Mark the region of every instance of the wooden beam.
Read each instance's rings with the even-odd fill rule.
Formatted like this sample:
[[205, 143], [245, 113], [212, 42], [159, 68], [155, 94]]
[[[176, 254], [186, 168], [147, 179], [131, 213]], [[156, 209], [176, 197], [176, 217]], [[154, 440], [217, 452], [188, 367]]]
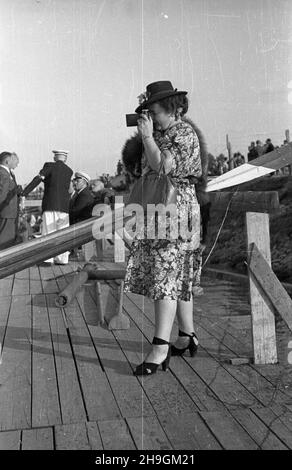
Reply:
[[[277, 362], [276, 335], [275, 328], [275, 318], [272, 310], [263, 297], [251, 273], [249, 271], [250, 297], [252, 321], [252, 332], [254, 355], [254, 360], [255, 364], [271, 364]], [[269, 231], [269, 215], [260, 213], [251, 212], [247, 212], [246, 217], [247, 240], [248, 252], [250, 252], [252, 244], [256, 244], [261, 251], [268, 265], [271, 266], [270, 240]]]
[[106, 269], [99, 268], [97, 263], [87, 263], [84, 267], [80, 272], [75, 275], [70, 283], [60, 292], [55, 300], [56, 305], [59, 307], [64, 307], [70, 304], [77, 292], [83, 285], [88, 280], [104, 281], [107, 280], [124, 280], [126, 272], [124, 267], [120, 267], [114, 263], [109, 263], [110, 266]]
[[[69, 227], [52, 233], [43, 237], [20, 244], [7, 249], [0, 252], [0, 279], [4, 278], [19, 271], [71, 249], [77, 246], [87, 243], [95, 238], [94, 230], [94, 226], [100, 217], [94, 217], [85, 221], [73, 225]], [[115, 211], [115, 220], [113, 221], [111, 212], [103, 217], [105, 229], [105, 236], [114, 232], [115, 228], [115, 223], [121, 219], [124, 223], [132, 218], [132, 216], [124, 217], [123, 211]]]
[[292, 300], [263, 256], [255, 243], [252, 243], [248, 266], [250, 270], [260, 285], [264, 293], [272, 304], [274, 308], [283, 319], [292, 332]]
[[210, 201], [216, 210], [225, 210], [230, 200], [231, 200], [230, 210], [239, 210], [247, 212], [267, 212], [272, 213], [279, 209], [279, 199], [277, 191], [240, 191], [236, 193], [229, 192], [225, 191], [218, 191], [209, 194]]

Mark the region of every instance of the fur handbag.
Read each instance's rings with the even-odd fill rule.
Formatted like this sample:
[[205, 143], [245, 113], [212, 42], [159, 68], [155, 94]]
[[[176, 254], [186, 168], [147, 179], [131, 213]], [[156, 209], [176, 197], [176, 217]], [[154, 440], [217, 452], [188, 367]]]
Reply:
[[128, 200], [128, 204], [138, 204], [143, 207], [146, 212], [148, 204], [165, 204], [163, 205], [175, 204], [177, 200], [177, 191], [170, 177], [165, 173], [164, 166], [164, 160], [163, 158], [158, 172], [153, 170], [151, 170], [143, 175], [135, 181]]

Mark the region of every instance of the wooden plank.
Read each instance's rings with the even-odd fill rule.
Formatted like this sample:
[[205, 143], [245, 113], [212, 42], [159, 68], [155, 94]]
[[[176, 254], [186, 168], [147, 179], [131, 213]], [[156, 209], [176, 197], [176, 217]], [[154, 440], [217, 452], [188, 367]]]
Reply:
[[51, 428], [38, 428], [36, 429], [24, 430], [22, 434], [22, 450], [54, 450], [54, 446], [53, 429]]
[[134, 443], [125, 420], [119, 419], [114, 420], [110, 420], [98, 421], [98, 424], [104, 449], [112, 451], [113, 450], [135, 450], [136, 448], [135, 443]]
[[[14, 246], [1, 251], [0, 256], [0, 278], [4, 278], [21, 270], [32, 266], [44, 260], [49, 259], [75, 247], [86, 243], [95, 237], [95, 232], [98, 232], [101, 224], [105, 227], [105, 233], [112, 234], [115, 224], [112, 224], [112, 213], [110, 210], [109, 213], [103, 216], [101, 221], [96, 217], [78, 223], [73, 226], [68, 227], [49, 234], [38, 239], [30, 240], [19, 245]], [[120, 220], [127, 222], [131, 217], [124, 217], [123, 211], [115, 211], [115, 221]]]
[[102, 450], [102, 445], [97, 425], [94, 423], [83, 422], [81, 423], [73, 423], [65, 425], [57, 425], [55, 428], [55, 432], [56, 450]]
[[[273, 312], [261, 294], [253, 278], [249, 272], [250, 296], [252, 320], [252, 330], [254, 354], [254, 360], [255, 364], [272, 364], [277, 362], [276, 334], [275, 327], [275, 320]], [[269, 230], [269, 215], [267, 214], [248, 212], [246, 215], [246, 220], [247, 242], [248, 252], [250, 252], [252, 244], [256, 244], [269, 265], [271, 266], [270, 239]]]
[[37, 267], [32, 267], [30, 268], [29, 269], [29, 283], [30, 285], [29, 289], [30, 289], [29, 293], [33, 295], [35, 294], [39, 294], [43, 293], [42, 283], [40, 277], [39, 268]]
[[216, 212], [225, 210], [230, 201], [229, 211], [259, 212], [274, 212], [280, 208], [278, 191], [240, 191], [236, 193], [221, 191], [216, 192], [210, 193], [210, 201], [212, 205], [212, 210], [215, 210]]
[[58, 388], [50, 327], [49, 325], [47, 309], [45, 297], [42, 293], [34, 296], [32, 300], [33, 325], [32, 334], [32, 368], [33, 372], [32, 377], [32, 426], [34, 427], [55, 425], [62, 423], [59, 401]]
[[55, 279], [54, 272], [51, 266], [47, 266], [49, 267], [41, 267], [39, 268], [43, 291], [44, 293], [48, 294], [53, 293], [57, 293], [58, 291], [58, 287]]
[[288, 410], [281, 409], [281, 412], [279, 413], [279, 406], [272, 406], [269, 408], [263, 408], [251, 409], [265, 424], [289, 449], [292, 449], [292, 429], [291, 422], [292, 413]]
[[28, 279], [29, 277], [29, 269], [24, 269], [20, 271], [15, 274], [15, 278], [18, 279]]
[[4, 340], [2, 356], [2, 363], [0, 369], [0, 429], [6, 430], [23, 429], [31, 426], [31, 300], [30, 296], [14, 296], [12, 299], [7, 330]]
[[156, 416], [150, 417], [128, 418], [127, 422], [137, 449], [142, 450], [171, 450], [172, 447], [163, 429]]
[[175, 375], [180, 382], [187, 391], [194, 401], [199, 410], [213, 410], [224, 409], [225, 407], [224, 403], [222, 403], [219, 397], [215, 393], [189, 365], [189, 363], [177, 357], [171, 357], [171, 370]]
[[103, 447], [101, 439], [99, 430], [96, 422], [87, 422], [86, 424], [86, 428], [89, 442], [91, 449], [95, 450], [99, 450], [103, 449]]
[[[248, 390], [252, 390], [257, 399], [258, 403], [268, 404], [272, 400], [283, 402], [287, 401], [287, 397], [291, 397], [292, 388], [286, 385], [289, 381], [289, 376], [286, 371], [281, 369], [277, 366], [262, 367], [253, 365], [248, 366], [242, 366], [238, 368], [228, 365], [221, 361], [227, 354], [222, 344], [226, 345], [235, 352], [242, 351], [237, 345], [234, 348], [235, 342], [246, 344], [245, 351], [248, 351], [249, 340], [244, 338], [244, 332], [240, 326], [240, 332], [232, 326], [231, 318], [226, 319], [228, 326], [228, 332], [220, 322], [216, 314], [212, 320], [208, 311], [202, 311], [195, 314], [196, 321], [195, 324], [204, 326], [204, 331], [198, 330], [200, 345], [205, 347], [205, 353], [216, 351], [220, 352], [219, 361], [222, 366]], [[144, 298], [145, 310], [144, 316], [149, 314], [153, 308], [151, 300]], [[227, 406], [229, 402], [237, 406], [239, 396], [235, 397], [226, 397]], [[209, 340], [214, 335], [219, 341], [207, 344], [205, 338]], [[131, 299], [137, 303], [137, 300], [142, 298], [131, 293]], [[211, 403], [207, 403], [207, 409], [219, 409]], [[224, 400], [227, 391], [223, 389], [224, 395], [218, 395]], [[208, 335], [201, 336], [206, 330], [212, 333]], [[190, 365], [193, 365], [193, 359], [186, 359]], [[218, 352], [211, 355], [218, 360]], [[171, 358], [171, 368], [173, 371], [173, 360], [176, 358]], [[229, 333], [230, 329], [233, 333], [233, 340]], [[202, 408], [196, 397], [196, 404]], [[217, 388], [218, 393], [223, 388]], [[210, 392], [208, 388], [208, 397]], [[250, 407], [253, 402], [250, 401]], [[212, 323], [213, 327], [209, 327]], [[287, 376], [287, 381], [284, 377]]]
[[262, 255], [255, 243], [249, 248], [251, 249], [248, 266], [250, 270], [262, 288], [262, 295], [267, 296], [276, 311], [284, 320], [292, 333], [292, 300], [272, 270], [270, 265]]
[[71, 306], [65, 309], [66, 316], [70, 327], [70, 332], [74, 354], [79, 375], [83, 394], [89, 419], [91, 421], [102, 419], [114, 418], [121, 415], [120, 414], [116, 401], [106, 376], [101, 368], [97, 354], [92, 340], [78, 304], [75, 299]]
[[[160, 367], [158, 372], [150, 377], [137, 377], [137, 379], [145, 391], [156, 413], [170, 413], [175, 411], [178, 414], [198, 411], [198, 407], [190, 397], [178, 380], [170, 372], [162, 372]], [[118, 341], [128, 360], [133, 368], [137, 365], [142, 362], [145, 356], [151, 347], [142, 335], [141, 330], [143, 326], [143, 334], [152, 340], [153, 334], [153, 326], [145, 316], [142, 318], [140, 310], [132, 303], [127, 303], [127, 296], [124, 296], [124, 312], [134, 320], [130, 329], [122, 331], [115, 331], [114, 334]]]
[[20, 295], [29, 294], [29, 271], [30, 270], [26, 269], [15, 274], [14, 282], [13, 284], [12, 295]]
[[1, 311], [0, 318], [0, 355], [2, 350], [2, 349], [7, 326], [8, 323], [9, 313], [11, 305], [11, 301], [12, 301], [11, 297], [0, 297], [0, 313]]
[[292, 431], [292, 413], [290, 408], [289, 410], [289, 405], [283, 404], [272, 404], [271, 409], [276, 416]]
[[173, 413], [171, 413], [164, 415], [159, 415], [159, 420], [174, 450], [218, 450], [222, 448], [218, 441], [211, 432], [198, 413], [177, 414]]
[[257, 444], [261, 450], [287, 450], [287, 448], [269, 428], [249, 409], [235, 409], [230, 411], [231, 414], [248, 433], [251, 437]]
[[[249, 330], [248, 324], [252, 320], [246, 316], [242, 317], [235, 317], [229, 316], [219, 321], [220, 314], [216, 315], [212, 319], [210, 312], [204, 309], [199, 311], [195, 305], [195, 313], [196, 323], [201, 325], [221, 342], [229, 347], [234, 353], [238, 353], [244, 346], [246, 351], [249, 351], [251, 346], [251, 333]], [[284, 401], [292, 397], [292, 388], [290, 385], [290, 378], [289, 369], [277, 364], [268, 366], [251, 364], [250, 367], [272, 384], [275, 390], [275, 394], [274, 399], [277, 401]], [[234, 339], [234, 344], [232, 347], [232, 336]], [[217, 302], [216, 297], [212, 301]], [[220, 306], [218, 303], [218, 309], [220, 312]], [[209, 328], [212, 323], [212, 329]], [[205, 294], [208, 295], [208, 290]], [[201, 333], [199, 329], [199, 336]]]
[[23, 295], [25, 294], [29, 294], [29, 279], [15, 279], [14, 282], [12, 293], [13, 296]]
[[[253, 395], [232, 376], [223, 368], [221, 364], [214, 359], [207, 351], [200, 348], [195, 358], [188, 358], [186, 355], [185, 359], [193, 370], [201, 379], [213, 392], [214, 395], [218, 397], [220, 401], [228, 406], [241, 404], [247, 406], [252, 406], [257, 401]], [[137, 324], [148, 338], [151, 338], [153, 333], [151, 333], [153, 326], [148, 319], [149, 313], [151, 310], [149, 299], [144, 298], [143, 301], [145, 307], [143, 316], [134, 309], [130, 310], [127, 303], [126, 309], [128, 314]], [[127, 297], [134, 298], [134, 294], [125, 295], [125, 303]], [[169, 366], [172, 371], [172, 359]], [[137, 302], [137, 295], [134, 302]]]
[[104, 255], [104, 252], [106, 248], [106, 241], [103, 237], [102, 239], [95, 240], [96, 250], [96, 254], [97, 260], [99, 260], [103, 259]]
[[228, 349], [236, 352], [237, 347], [234, 340], [223, 327], [221, 331], [218, 326], [219, 321], [213, 323], [203, 316], [202, 319], [197, 319], [197, 325], [199, 325], [198, 334], [200, 341], [200, 345], [206, 349], [213, 357], [221, 362], [222, 367], [227, 371], [252, 394], [253, 394], [257, 401], [266, 406], [273, 400], [284, 402], [287, 400], [287, 396], [283, 392], [278, 385], [273, 384], [260, 374], [258, 370], [250, 365], [245, 365], [243, 364], [239, 367], [235, 367], [226, 363], [226, 358], [228, 354]]
[[[176, 357], [171, 357], [171, 369], [184, 388], [192, 398], [196, 405], [197, 409], [201, 410], [220, 409], [224, 408], [224, 404], [220, 400], [208, 386], [193, 370], [188, 363]], [[131, 299], [127, 296], [124, 297], [124, 307], [127, 312], [130, 310], [135, 312], [135, 308], [137, 308], [137, 302], [140, 306], [142, 310], [144, 302], [146, 301], [139, 296], [131, 295]], [[149, 307], [147, 303], [147, 313], [154, 306], [149, 302]], [[124, 342], [122, 347], [128, 347]], [[135, 304], [133, 301], [132, 296], [135, 297]], [[134, 305], [134, 311], [131, 305], [132, 302]]]
[[20, 450], [21, 438], [21, 431], [17, 430], [15, 431], [4, 431], [0, 432], [0, 450]]
[[8, 296], [12, 295], [12, 291], [14, 279], [14, 275], [13, 275], [11, 276], [10, 276], [0, 280], [0, 297]]
[[86, 421], [86, 412], [80, 387], [77, 373], [71, 347], [64, 322], [61, 310], [55, 307], [53, 294], [48, 294], [46, 297], [48, 309], [50, 327], [51, 331], [56, 368], [62, 418], [62, 422], [66, 424], [81, 421]]
[[[132, 374], [132, 370], [125, 356], [124, 352], [116, 339], [114, 334], [106, 329], [93, 325], [89, 318], [95, 314], [96, 305], [93, 300], [92, 287], [87, 287], [85, 291], [86, 306], [83, 311], [85, 313], [87, 321], [89, 321], [88, 327], [94, 342], [107, 377], [119, 407], [121, 413], [123, 417], [137, 417], [153, 415], [154, 411], [147, 396], [137, 380]], [[128, 343], [125, 348], [133, 348], [132, 343]]]
[[258, 445], [256, 443], [249, 435], [232, 417], [228, 412], [216, 411], [211, 411], [209, 412], [200, 412], [200, 414], [207, 425], [225, 450], [254, 450], [258, 449]]
[[[196, 325], [198, 334], [206, 334], [203, 332], [209, 332], [213, 336], [214, 336], [221, 342], [229, 349], [230, 353], [226, 355], [226, 359], [237, 357], [251, 357], [253, 354], [251, 340], [245, 341], [241, 332], [232, 328], [232, 318], [227, 319], [223, 319], [219, 317], [213, 318], [208, 318], [207, 312], [204, 308], [204, 315], [196, 315]], [[251, 337], [251, 328], [249, 333]], [[220, 351], [218, 348], [218, 354]], [[201, 332], [200, 330], [204, 330]]]

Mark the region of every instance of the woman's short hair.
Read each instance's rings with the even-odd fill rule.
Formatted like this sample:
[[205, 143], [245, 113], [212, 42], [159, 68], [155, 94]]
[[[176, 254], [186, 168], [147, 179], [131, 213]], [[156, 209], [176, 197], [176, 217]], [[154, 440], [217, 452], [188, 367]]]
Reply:
[[180, 114], [181, 117], [187, 113], [189, 104], [188, 99], [186, 95], [181, 94], [179, 95], [171, 96], [158, 101], [159, 105], [168, 113], [175, 114], [177, 113], [179, 108], [183, 108]]
[[5, 152], [0, 153], [0, 164], [3, 164], [7, 158], [12, 156], [12, 153], [7, 151], [3, 151]]

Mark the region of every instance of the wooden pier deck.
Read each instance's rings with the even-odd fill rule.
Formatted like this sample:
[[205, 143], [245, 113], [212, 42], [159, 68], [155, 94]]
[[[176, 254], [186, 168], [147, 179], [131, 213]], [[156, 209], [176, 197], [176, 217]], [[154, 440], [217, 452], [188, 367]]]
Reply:
[[96, 306], [93, 286], [88, 285], [64, 312], [55, 306], [54, 297], [68, 281], [77, 266], [76, 262], [66, 266], [32, 267], [0, 281], [0, 336], [1, 350], [0, 383], [0, 449], [89, 449], [96, 450], [165, 449], [193, 450], [202, 449], [292, 449], [292, 367], [286, 363], [264, 366], [249, 364], [235, 366], [228, 363], [228, 358], [252, 356], [252, 348], [249, 315], [235, 316], [223, 302], [212, 309], [208, 306], [208, 286], [205, 297], [197, 297], [194, 315], [200, 346], [196, 357], [171, 358], [170, 370], [165, 373], [160, 370], [154, 376], [141, 378], [133, 376], [133, 368], [139, 363], [149, 348], [153, 333], [153, 306], [151, 301], [136, 295], [126, 295], [124, 299], [124, 311], [131, 321], [131, 329], [123, 331], [109, 331], [95, 323]]

